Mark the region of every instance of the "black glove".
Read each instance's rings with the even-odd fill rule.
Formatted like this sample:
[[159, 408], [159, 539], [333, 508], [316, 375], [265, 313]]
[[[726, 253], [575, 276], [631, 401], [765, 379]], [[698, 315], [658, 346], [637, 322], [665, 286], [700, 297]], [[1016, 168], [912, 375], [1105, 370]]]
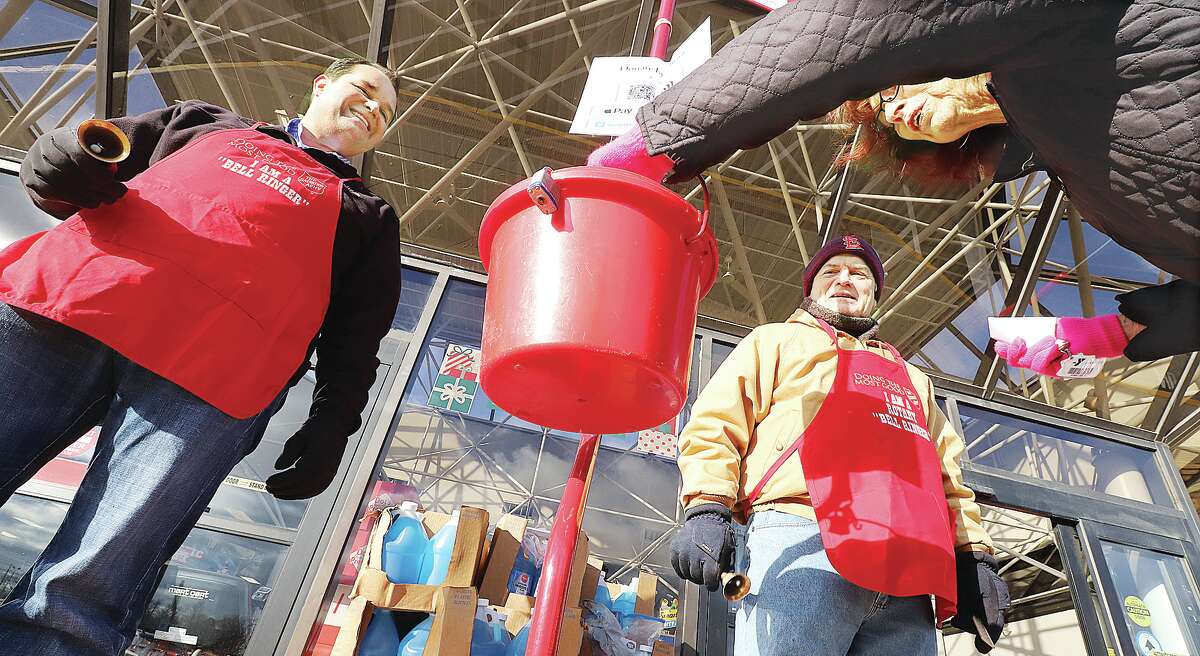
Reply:
[[957, 590], [958, 594], [957, 613], [950, 621], [951, 625], [975, 636], [975, 648], [981, 653], [988, 654], [1000, 636], [1005, 624], [1004, 611], [1009, 608], [1011, 602], [1008, 588], [997, 572], [998, 567], [996, 559], [990, 554], [983, 552], [956, 552]]
[[285, 444], [282, 452], [275, 464], [276, 469], [283, 470], [266, 479], [267, 491], [277, 498], [283, 500], [305, 499], [318, 495], [329, 486], [337, 472], [347, 441], [346, 437], [330, 435], [327, 431], [305, 424]]
[[1127, 358], [1136, 362], [1150, 361], [1174, 355], [1200, 350], [1200, 285], [1182, 280], [1176, 280], [1165, 284], [1146, 287], [1114, 297], [1119, 303], [1118, 311], [1122, 316], [1147, 327], [1132, 339], [1123, 351]]
[[44, 134], [34, 142], [21, 164], [20, 177], [23, 184], [36, 196], [35, 200], [50, 201], [51, 205], [59, 206], [63, 203], [78, 208], [95, 208], [101, 204], [114, 202], [127, 191], [125, 185], [117, 181], [113, 167], [90, 156], [77, 141], [74, 129], [63, 127]]
[[721, 585], [720, 574], [731, 570], [734, 551], [734, 544], [730, 510], [721, 503], [698, 505], [686, 511], [684, 521], [672, 545], [672, 564], [677, 574], [682, 578], [704, 586], [710, 591], [716, 591]]

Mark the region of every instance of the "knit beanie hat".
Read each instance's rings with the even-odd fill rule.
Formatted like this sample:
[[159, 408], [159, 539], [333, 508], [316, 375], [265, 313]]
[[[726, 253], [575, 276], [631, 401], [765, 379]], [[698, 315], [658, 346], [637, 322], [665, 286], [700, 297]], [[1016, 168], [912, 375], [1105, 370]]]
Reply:
[[872, 273], [876, 284], [876, 289], [874, 295], [877, 301], [880, 299], [884, 285], [884, 271], [881, 259], [876, 251], [862, 236], [847, 234], [832, 239], [819, 249], [810, 261], [803, 274], [803, 289], [806, 298], [810, 295], [814, 277], [823, 264], [836, 255], [847, 254], [860, 257], [865, 261]]

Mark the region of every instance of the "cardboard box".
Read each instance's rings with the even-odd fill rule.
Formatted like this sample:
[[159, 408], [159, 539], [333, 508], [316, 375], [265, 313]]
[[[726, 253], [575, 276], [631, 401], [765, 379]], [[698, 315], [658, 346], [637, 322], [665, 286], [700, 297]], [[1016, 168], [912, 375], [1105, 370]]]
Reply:
[[506, 603], [509, 594], [508, 583], [528, 523], [526, 519], [510, 515], [504, 515], [499, 520], [490, 542], [490, 547], [483, 575], [479, 585], [480, 597], [488, 599], [493, 605], [502, 606]]
[[638, 583], [636, 591], [635, 613], [650, 616], [656, 616], [655, 604], [657, 595], [658, 576], [646, 570], [639, 571]]
[[[367, 556], [356, 580], [352, 593], [356, 597], [363, 597], [374, 606], [388, 609], [418, 611], [427, 613], [434, 612], [440, 587], [464, 588], [473, 586], [478, 564], [483, 553], [488, 524], [488, 513], [482, 509], [465, 506], [460, 509], [458, 527], [447, 578], [441, 586], [391, 583], [382, 568], [383, 541], [391, 522], [390, 513], [382, 514], [372, 534]], [[450, 515], [429, 512], [422, 515], [422, 525], [430, 537], [449, 521]]]
[[587, 560], [581, 588], [581, 600], [593, 600], [599, 585], [603, 578], [603, 561], [597, 558], [589, 557]]
[[[476, 609], [476, 591], [469, 587], [440, 587], [437, 591], [434, 607], [436, 612], [424, 654], [440, 656], [469, 656], [471, 645], [471, 631], [463, 632], [460, 627], [472, 625]], [[350, 603], [330, 656], [356, 656], [358, 647], [376, 608], [365, 597], [355, 597]], [[413, 613], [410, 624], [415, 625], [424, 619], [424, 614]]]
[[674, 645], [665, 641], [659, 640], [653, 644], [652, 656], [674, 656], [675, 652]]
[[[584, 582], [588, 556], [588, 539], [586, 534], [581, 530], [578, 535], [564, 607], [580, 607], [583, 596]], [[514, 621], [513, 614], [531, 613], [535, 601], [533, 597], [509, 593], [503, 606], [505, 610], [510, 612], [510, 623]], [[541, 589], [540, 581], [537, 588]]]

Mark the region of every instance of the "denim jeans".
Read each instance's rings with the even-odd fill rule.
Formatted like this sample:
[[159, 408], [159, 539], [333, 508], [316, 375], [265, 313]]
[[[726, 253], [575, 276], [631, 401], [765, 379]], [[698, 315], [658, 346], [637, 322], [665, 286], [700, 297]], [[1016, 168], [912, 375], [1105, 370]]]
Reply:
[[174, 384], [142, 368], [92, 338], [48, 319], [0, 303], [0, 505], [44, 464], [96, 424], [102, 425], [94, 456], [59, 530], [0, 608], [0, 652], [44, 656], [122, 655], [152, 594], [160, 567], [180, 546], [233, 466], [256, 446], [283, 395], [258, 416], [243, 420], [232, 418]]
[[739, 571], [746, 571], [752, 582], [751, 592], [743, 600], [736, 616], [734, 656], [937, 656], [932, 599], [927, 596], [897, 598], [868, 590], [847, 581], [833, 569], [824, 551], [817, 524], [810, 519], [770, 510], [753, 513], [749, 522], [745, 547], [739, 555]]

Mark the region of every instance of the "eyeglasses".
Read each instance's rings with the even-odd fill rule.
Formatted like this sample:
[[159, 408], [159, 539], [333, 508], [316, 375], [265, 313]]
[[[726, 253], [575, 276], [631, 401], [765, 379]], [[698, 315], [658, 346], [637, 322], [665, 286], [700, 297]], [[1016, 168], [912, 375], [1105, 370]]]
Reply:
[[878, 94], [878, 105], [876, 113], [876, 120], [880, 122], [884, 111], [884, 104], [896, 100], [900, 92], [902, 85], [895, 85], [894, 90], [888, 98], [884, 98], [884, 91], [880, 91]]
[[898, 96], [901, 90], [902, 85], [896, 85], [890, 97], [884, 99], [884, 92], [882, 91], [879, 92], [879, 96], [880, 106], [884, 103], [894, 101]]

